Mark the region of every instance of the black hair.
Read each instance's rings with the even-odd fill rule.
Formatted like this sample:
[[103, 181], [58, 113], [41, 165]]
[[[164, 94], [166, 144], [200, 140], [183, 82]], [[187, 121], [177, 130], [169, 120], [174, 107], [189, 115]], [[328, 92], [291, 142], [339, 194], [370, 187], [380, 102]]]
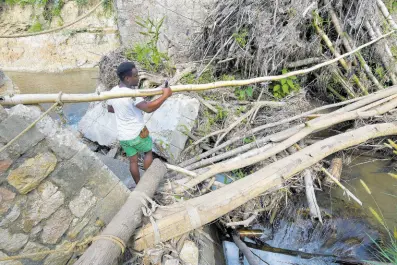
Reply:
[[122, 62], [117, 68], [117, 74], [120, 80], [123, 81], [127, 76], [131, 77], [132, 75], [132, 71], [135, 67], [136, 68], [134, 63], [130, 62]]

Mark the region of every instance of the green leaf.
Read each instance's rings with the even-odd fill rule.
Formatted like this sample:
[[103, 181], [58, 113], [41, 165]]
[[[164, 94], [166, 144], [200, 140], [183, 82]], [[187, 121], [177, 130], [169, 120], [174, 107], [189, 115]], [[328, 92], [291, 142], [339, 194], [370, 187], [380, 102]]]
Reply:
[[282, 74], [284, 74], [288, 73], [288, 71], [285, 67], [283, 70], [282, 68]]
[[248, 87], [246, 90], [246, 93], [248, 97], [252, 97], [253, 95], [253, 88], [252, 87]]
[[286, 84], [287, 80], [286, 79], [282, 79], [280, 80], [281, 84], [282, 85]]
[[273, 91], [276, 92], [280, 91], [281, 86], [278, 84], [279, 85], [275, 85], [273, 88]]
[[289, 79], [294, 80], [298, 79], [297, 78], [296, 76], [290, 76]]
[[282, 89], [285, 94], [288, 94], [289, 92], [289, 86], [286, 84], [282, 86]]
[[291, 79], [287, 79], [287, 82], [290, 88], [294, 89], [295, 87], [295, 86], [292, 80]]
[[244, 100], [245, 98], [245, 91], [244, 90], [240, 90], [239, 93], [239, 98], [240, 100]]

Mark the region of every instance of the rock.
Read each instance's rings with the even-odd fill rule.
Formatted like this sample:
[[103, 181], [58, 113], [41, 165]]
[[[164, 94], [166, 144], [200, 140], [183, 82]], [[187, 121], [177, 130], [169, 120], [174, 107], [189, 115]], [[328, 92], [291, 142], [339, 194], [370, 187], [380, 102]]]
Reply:
[[73, 214], [78, 217], [83, 217], [87, 211], [89, 209], [95, 204], [97, 200], [96, 198], [91, 191], [85, 188], [84, 188], [80, 191], [80, 195], [69, 203], [69, 207]]
[[86, 113], [80, 121], [78, 127], [79, 131], [83, 134], [83, 136], [92, 141], [97, 142], [101, 145], [110, 146], [118, 142], [117, 137], [117, 126], [114, 114], [107, 111], [106, 104], [100, 103], [94, 103], [93, 106]]
[[31, 230], [29, 237], [30, 240], [37, 240], [40, 232], [43, 230], [43, 227], [40, 225], [36, 226]]
[[[43, 251], [47, 251], [50, 249], [38, 243], [34, 242], [28, 242], [25, 247], [20, 254], [22, 255], [26, 254], [30, 254]], [[31, 260], [36, 261], [40, 261], [44, 259], [47, 255], [38, 255], [40, 256], [35, 256], [30, 258]]]
[[[181, 152], [184, 148], [188, 136], [183, 132], [191, 130], [197, 117], [200, 105], [198, 100], [184, 95], [177, 95], [168, 99], [158, 110], [151, 114], [144, 114], [145, 122], [155, 143], [155, 150], [170, 160], [177, 161]], [[117, 126], [114, 114], [108, 113], [106, 108], [101, 104], [97, 104], [86, 113], [79, 124], [79, 129], [83, 134], [87, 138], [102, 145], [110, 146], [117, 143]]]
[[2, 215], [6, 213], [11, 207], [12, 205], [12, 201], [13, 201], [15, 197], [15, 193], [14, 193], [11, 191], [2, 187], [0, 187], [0, 215]]
[[3, 108], [4, 107], [0, 105], [0, 122], [1, 122], [7, 118], [8, 116], [7, 111]]
[[0, 223], [0, 227], [7, 227], [16, 220], [17, 220], [21, 213], [20, 208], [18, 205], [14, 205], [14, 206], [10, 212]]
[[[63, 265], [67, 264], [67, 263], [73, 254], [74, 253], [57, 252], [59, 253], [54, 253], [49, 255], [44, 261], [43, 265]], [[63, 242], [55, 248], [58, 249], [65, 249], [69, 248], [71, 243], [67, 241], [65, 241]]]
[[0, 70], [0, 96], [12, 95], [19, 94], [20, 92], [17, 86], [13, 83], [11, 79], [7, 76]]
[[5, 81], [5, 77], [6, 77], [3, 71], [0, 70], [0, 87], [4, 85]]
[[188, 137], [184, 132], [190, 132], [198, 115], [200, 104], [198, 100], [184, 95], [177, 95], [168, 99], [157, 111], [152, 114], [145, 114], [144, 117], [146, 125], [148, 128], [155, 145], [155, 149], [169, 160], [174, 162], [178, 160], [180, 154], [184, 148]]
[[[129, 164], [118, 159], [111, 158], [107, 156], [97, 153], [97, 155], [108, 168], [121, 180], [126, 187], [131, 188], [135, 188], [136, 185], [132, 178], [129, 168]], [[143, 175], [143, 171], [140, 170], [141, 176]]]
[[185, 262], [186, 264], [191, 265], [198, 265], [199, 257], [199, 252], [198, 248], [194, 242], [187, 240], [186, 240], [181, 251], [180, 256], [181, 260]]
[[[5, 261], [1, 262], [1, 265], [23, 265], [20, 261], [14, 260], [16, 261]], [[3, 258], [10, 257], [4, 253], [0, 251], [0, 258]]]
[[[72, 157], [72, 159], [62, 162], [49, 177], [54, 183], [61, 187], [67, 197], [72, 197], [79, 193], [83, 186], [89, 187], [94, 194], [96, 194], [94, 189], [97, 185], [102, 186], [102, 181], [106, 184], [113, 179], [113, 174], [109, 171], [95, 154], [90, 151], [88, 147], [85, 147]], [[106, 187], [108, 192], [112, 187]]]
[[7, 230], [3, 229], [0, 229], [0, 249], [9, 252], [15, 252], [21, 249], [27, 242], [29, 237], [26, 235], [21, 233], [19, 234], [12, 234]]
[[11, 165], [12, 165], [13, 161], [9, 159], [4, 159], [6, 160], [1, 160], [0, 163], [0, 175], [6, 172]]
[[83, 230], [85, 226], [89, 223], [89, 219], [88, 218], [84, 218], [76, 224], [72, 226], [72, 228], [68, 234], [68, 238], [72, 240], [76, 238], [78, 238], [77, 237], [81, 230]]
[[46, 140], [48, 143], [48, 145], [55, 154], [60, 158], [66, 160], [70, 159], [84, 147], [84, 144], [79, 141], [73, 133], [67, 130], [61, 129], [57, 134], [52, 137], [48, 137]]
[[[0, 142], [7, 143], [15, 137], [22, 131], [28, 127], [33, 119], [34, 118], [28, 118], [22, 114], [22, 112], [27, 115], [30, 112], [32, 112], [31, 109], [23, 105], [17, 105], [11, 109], [8, 117], [0, 123]], [[17, 158], [39, 142], [44, 139], [45, 135], [39, 131], [37, 125], [22, 136], [16, 141], [7, 149], [8, 153], [12, 155], [13, 158]]]
[[28, 205], [26, 211], [22, 215], [23, 219], [22, 220], [23, 228], [25, 232], [30, 232], [34, 226], [35, 226], [42, 220], [52, 215], [64, 202], [64, 194], [60, 191], [58, 191], [58, 187], [48, 181], [41, 184], [38, 188], [28, 195]]
[[43, 243], [50, 244], [55, 244], [66, 231], [68, 229], [73, 217], [69, 210], [66, 208], [61, 208], [55, 213], [50, 218], [43, 227], [42, 238]]
[[169, 259], [165, 261], [164, 265], [178, 265], [180, 264], [179, 259]]
[[39, 154], [32, 158], [27, 159], [23, 164], [16, 169], [11, 171], [8, 177], [8, 181], [10, 185], [14, 186], [21, 194], [26, 194], [37, 187], [40, 183], [43, 180], [53, 171], [57, 163], [57, 159], [53, 153], [49, 152]]

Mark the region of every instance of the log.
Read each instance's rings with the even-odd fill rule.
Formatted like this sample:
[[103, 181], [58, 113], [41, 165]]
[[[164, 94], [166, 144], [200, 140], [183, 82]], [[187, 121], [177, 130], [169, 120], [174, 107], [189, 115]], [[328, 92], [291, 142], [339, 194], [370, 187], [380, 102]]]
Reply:
[[[331, 137], [307, 147], [292, 155], [279, 160], [246, 177], [232, 183], [220, 189], [196, 198], [174, 204], [164, 209], [159, 208], [156, 212], [157, 222], [158, 231], [160, 232], [161, 241], [166, 241], [170, 239], [183, 234], [211, 222], [272, 188], [281, 187], [284, 181], [328, 156], [334, 153], [361, 143], [373, 138], [397, 134], [397, 123], [384, 123], [380, 124], [370, 125], [338, 135]], [[153, 225], [149, 224], [139, 230], [135, 238], [134, 248], [139, 251], [155, 245]]]
[[[108, 91], [100, 93], [82, 94], [62, 94], [61, 98], [58, 94], [23, 94], [11, 96], [4, 96], [0, 97], [0, 105], [34, 104], [43, 103], [54, 103], [58, 101], [65, 103], [92, 102], [93, 101], [102, 101], [115, 98], [132, 97], [142, 97], [153, 96], [162, 94], [162, 88], [157, 88], [155, 89], [133, 89], [128, 93], [119, 93]], [[282, 75], [272, 76], [266, 76], [243, 80], [220, 81], [207, 84], [190, 85], [180, 85], [170, 86], [173, 92], [181, 92], [202, 91], [219, 88], [241, 86], [279, 80], [289, 77], [299, 75], [303, 75], [332, 64], [355, 53], [360, 50], [375, 43], [395, 32], [391, 31], [359, 47], [352, 51], [339, 56], [333, 59], [324, 62], [306, 69], [292, 71]]]
[[314, 132], [317, 132], [336, 124], [358, 118], [366, 119], [367, 118], [383, 114], [397, 107], [397, 99], [395, 98], [373, 110], [367, 111], [366, 112], [352, 111], [345, 113], [335, 113], [335, 112], [328, 114], [307, 122], [305, 127], [295, 134], [282, 142], [272, 147], [265, 152], [259, 154], [248, 158], [237, 161], [231, 160], [209, 166], [206, 172], [191, 180], [175, 190], [178, 193], [182, 193], [187, 188], [191, 188], [205, 180], [217, 174], [231, 171], [237, 169], [243, 168], [254, 164], [269, 158], [286, 149], [304, 138]]
[[[149, 197], [153, 196], [159, 184], [167, 170], [164, 164], [159, 159], [155, 159], [152, 164], [145, 173], [135, 189], [130, 195], [125, 203], [100, 235], [110, 235], [118, 237], [124, 242], [128, 242], [137, 227], [141, 225], [142, 219], [142, 207], [145, 207], [141, 201], [142, 197], [141, 193], [145, 193]], [[93, 242], [92, 244], [84, 253], [75, 264], [78, 265], [86, 265], [90, 264], [101, 265], [105, 265], [114, 264], [115, 261], [121, 253], [121, 248], [112, 241], [104, 239], [100, 239]]]
[[303, 172], [304, 179], [305, 185], [306, 196], [309, 208], [310, 214], [312, 220], [319, 220], [321, 224], [322, 223], [323, 223], [319, 206], [318, 206], [314, 190], [312, 175], [311, 171], [309, 169], [305, 169]]

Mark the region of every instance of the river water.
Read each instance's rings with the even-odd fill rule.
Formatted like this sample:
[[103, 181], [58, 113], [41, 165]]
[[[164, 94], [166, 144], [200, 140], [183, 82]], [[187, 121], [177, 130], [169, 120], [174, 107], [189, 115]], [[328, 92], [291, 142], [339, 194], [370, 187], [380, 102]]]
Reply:
[[[16, 72], [6, 72], [6, 73], [20, 89], [21, 93], [28, 94], [37, 94], [58, 93], [61, 91], [64, 93], [90, 93], [94, 92], [97, 85], [98, 73], [98, 69], [82, 69], [80, 70], [76, 70], [59, 73], [38, 73]], [[67, 123], [70, 127], [76, 129], [78, 123], [87, 110], [90, 103], [74, 103], [72, 104], [65, 104], [63, 107], [63, 112], [66, 117]], [[49, 115], [55, 119], [60, 119], [57, 114], [52, 113]], [[45, 109], [49, 108], [52, 104], [41, 104]]]
[[[377, 211], [385, 221], [388, 231], [392, 233], [397, 224], [397, 181], [386, 173], [395, 171], [395, 162], [389, 159], [381, 160], [363, 156], [359, 156], [351, 159], [349, 163], [344, 166], [341, 179], [343, 184], [353, 192], [363, 203], [363, 207], [348, 199], [338, 187], [334, 187], [329, 191], [316, 191], [317, 200], [323, 215], [324, 224], [313, 223], [307, 215], [307, 205], [305, 196], [295, 196], [289, 200], [289, 206], [278, 214], [273, 225], [269, 224], [267, 219], [263, 221], [262, 225], [252, 227], [263, 231], [264, 235], [259, 238], [245, 240], [251, 243], [251, 250], [264, 261], [272, 265], [291, 264], [328, 264], [348, 264], [352, 261], [375, 260], [377, 255], [377, 250], [372, 240], [386, 242], [390, 239], [385, 227], [381, 225], [372, 214], [368, 208], [371, 207]], [[224, 241], [224, 248], [228, 265], [235, 265], [248, 264], [246, 260], [239, 259], [239, 252], [234, 243]], [[360, 183], [360, 179], [366, 183], [371, 191], [371, 195], [367, 193]], [[290, 250], [289, 255], [279, 254], [280, 250]], [[304, 253], [316, 254], [305, 258]], [[348, 263], [334, 262], [338, 259]]]

